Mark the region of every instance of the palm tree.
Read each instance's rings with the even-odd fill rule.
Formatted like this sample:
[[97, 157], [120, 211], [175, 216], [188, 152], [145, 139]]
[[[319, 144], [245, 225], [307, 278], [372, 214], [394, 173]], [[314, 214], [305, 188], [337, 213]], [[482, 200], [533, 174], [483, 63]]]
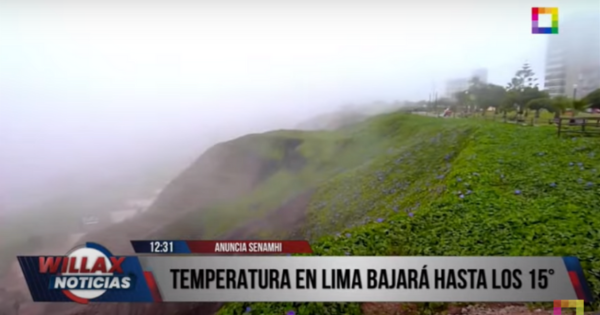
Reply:
[[574, 117], [576, 113], [576, 112], [580, 112], [583, 111], [588, 108], [589, 104], [584, 100], [573, 100], [572, 103], [572, 117]]
[[563, 96], [556, 96], [551, 100], [550, 107], [550, 111], [554, 113], [554, 118], [559, 118], [562, 113], [564, 113], [567, 108], [571, 105], [571, 101], [567, 97]]

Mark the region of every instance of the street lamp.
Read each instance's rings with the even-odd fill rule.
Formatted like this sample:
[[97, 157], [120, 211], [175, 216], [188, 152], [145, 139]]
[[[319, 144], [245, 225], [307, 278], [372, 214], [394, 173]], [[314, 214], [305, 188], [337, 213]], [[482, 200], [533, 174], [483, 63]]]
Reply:
[[576, 111], [575, 107], [575, 103], [577, 95], [577, 87], [578, 87], [576, 83], [574, 84], [573, 85], [573, 95], [572, 102], [571, 117], [575, 117], [575, 111]]

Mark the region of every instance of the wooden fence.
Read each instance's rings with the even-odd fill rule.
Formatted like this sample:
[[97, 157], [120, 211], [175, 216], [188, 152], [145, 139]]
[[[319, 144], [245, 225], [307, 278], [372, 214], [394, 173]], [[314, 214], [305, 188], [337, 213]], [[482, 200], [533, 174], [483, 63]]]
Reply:
[[572, 134], [577, 134], [587, 136], [600, 136], [600, 117], [560, 117], [554, 119], [554, 123], [557, 124], [557, 136]]

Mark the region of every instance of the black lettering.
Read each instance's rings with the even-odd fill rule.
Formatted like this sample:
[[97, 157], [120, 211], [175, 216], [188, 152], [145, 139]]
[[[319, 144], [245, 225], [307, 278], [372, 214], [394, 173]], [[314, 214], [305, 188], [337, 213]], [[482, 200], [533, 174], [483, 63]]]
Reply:
[[478, 272], [478, 278], [477, 285], [477, 289], [487, 289], [487, 283], [486, 274], [484, 269], [479, 269]]
[[502, 288], [505, 289], [509, 289], [511, 288], [512, 278], [512, 274], [510, 270], [504, 269], [503, 271], [502, 269], [501, 280]]
[[388, 281], [387, 272], [385, 269], [381, 269], [383, 270], [380, 270], [379, 283], [378, 287], [380, 288], [378, 289], [387, 288], [388, 286]]
[[216, 287], [218, 289], [225, 289], [225, 288], [224, 284], [223, 286], [224, 274], [226, 270], [222, 269], [217, 269], [216, 273], [217, 277]]
[[373, 269], [368, 269], [367, 272], [368, 283], [367, 286], [368, 289], [373, 289], [377, 288], [377, 271]]
[[194, 289], [204, 289], [204, 270], [202, 269], [194, 269], [192, 270], [191, 271], [191, 287]]
[[172, 273], [173, 285], [173, 289], [178, 289], [177, 283], [178, 277], [179, 274], [181, 270], [179, 269], [170, 269], [171, 275]]
[[305, 282], [304, 284], [305, 279], [306, 269], [297, 269], [296, 272], [296, 288], [299, 289], [306, 289]]
[[226, 271], [226, 275], [227, 281], [226, 279], [227, 286], [226, 284], [227, 289], [237, 289], [237, 285], [238, 281], [236, 279], [236, 274], [235, 270], [227, 269]]
[[338, 288], [345, 289], [349, 289], [350, 287], [351, 274], [349, 269], [342, 269], [344, 270], [337, 269], [336, 272], [337, 272]]
[[449, 269], [448, 272], [448, 277], [446, 281], [446, 288], [449, 289], [457, 289], [456, 280], [455, 270], [453, 269]]
[[457, 287], [461, 289], [465, 289], [468, 285], [468, 281], [464, 278], [467, 276], [468, 271], [465, 269], [459, 269], [457, 273], [458, 273], [458, 280]]
[[398, 274], [396, 284], [396, 288], [399, 289], [403, 289], [407, 287], [407, 281], [405, 271], [404, 269], [400, 269], [398, 272]]
[[248, 272], [249, 270], [251, 281], [251, 289], [255, 289], [256, 287], [256, 276], [257, 270], [255, 269], [249, 269]]
[[332, 285], [329, 285], [327, 282], [327, 271], [328, 270], [324, 269], [322, 271], [322, 288], [325, 289], [332, 289]]
[[444, 289], [446, 288], [445, 283], [445, 269], [435, 269], [434, 274], [435, 289]]
[[420, 278], [419, 288], [422, 289], [422, 288], [429, 289], [429, 284], [428, 273], [426, 269], [427, 266], [425, 265], [422, 269], [421, 273]]
[[280, 287], [280, 289], [291, 289], [290, 279], [288, 270], [284, 269], [282, 272], [282, 277]]
[[360, 270], [356, 269], [354, 269], [353, 272], [353, 278], [352, 285], [352, 289], [362, 289], [362, 280], [360, 272]]
[[410, 269], [408, 270], [409, 276], [409, 281], [407, 290], [408, 289], [414, 289], [418, 288], [418, 281], [419, 271], [415, 269]]
[[522, 287], [522, 283], [521, 278], [522, 272], [520, 269], [517, 269], [513, 270], [513, 278], [514, 280], [512, 286], [515, 289], [519, 289]]
[[270, 279], [269, 285], [269, 289], [280, 289], [279, 276], [279, 271], [275, 269], [271, 269], [270, 271], [269, 269], [269, 281]]
[[492, 271], [492, 288], [495, 289], [500, 289], [502, 288], [498, 285], [497, 278], [497, 271], [498, 270], [494, 269]]
[[307, 270], [307, 280], [308, 288], [311, 289], [316, 289], [317, 287], [317, 273], [316, 269], [309, 269], [311, 270]]
[[247, 279], [246, 275], [246, 271], [243, 269], [241, 269], [239, 274], [238, 277], [238, 288], [243, 289], [248, 289]]
[[188, 275], [190, 272], [190, 270], [188, 269], [182, 269], [180, 273], [181, 274], [180, 279], [180, 288], [183, 289], [190, 289], [188, 282], [189, 278]]
[[205, 270], [206, 276], [206, 289], [210, 289], [210, 283], [215, 280], [216, 275], [215, 270], [211, 269], [207, 269]]

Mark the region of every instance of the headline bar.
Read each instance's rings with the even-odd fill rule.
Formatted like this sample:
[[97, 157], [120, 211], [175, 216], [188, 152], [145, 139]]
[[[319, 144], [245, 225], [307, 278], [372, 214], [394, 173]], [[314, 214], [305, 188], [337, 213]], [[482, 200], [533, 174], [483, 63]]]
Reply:
[[580, 300], [591, 301], [591, 295], [578, 260], [570, 257], [342, 257], [191, 257], [146, 256], [140, 258], [143, 267], [153, 273], [164, 302], [376, 302], [550, 302], [556, 300]]

